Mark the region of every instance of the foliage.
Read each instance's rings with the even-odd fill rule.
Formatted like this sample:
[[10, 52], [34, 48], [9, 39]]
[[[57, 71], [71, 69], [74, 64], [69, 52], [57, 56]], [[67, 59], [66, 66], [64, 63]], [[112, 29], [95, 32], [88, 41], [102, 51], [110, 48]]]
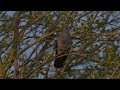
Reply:
[[[9, 78], [14, 79], [34, 79], [32, 78], [41, 79], [96, 79], [104, 79], [102, 78], [111, 79], [115, 79], [120, 78], [120, 49], [120, 11], [2, 11], [0, 14], [0, 77], [5, 79]], [[54, 53], [56, 48], [55, 47], [56, 39], [58, 32], [68, 27], [71, 33], [71, 38], [72, 36], [73, 43], [69, 57], [65, 63], [64, 67], [60, 69], [55, 69], [53, 65], [55, 57]]]

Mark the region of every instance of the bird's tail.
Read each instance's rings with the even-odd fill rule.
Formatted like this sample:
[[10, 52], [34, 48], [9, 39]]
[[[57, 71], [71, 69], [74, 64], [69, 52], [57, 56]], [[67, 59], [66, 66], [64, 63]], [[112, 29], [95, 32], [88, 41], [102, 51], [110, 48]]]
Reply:
[[63, 57], [59, 57], [55, 59], [54, 63], [54, 67], [57, 68], [62, 68], [64, 65], [64, 63], [67, 58], [67, 56], [61, 56]]

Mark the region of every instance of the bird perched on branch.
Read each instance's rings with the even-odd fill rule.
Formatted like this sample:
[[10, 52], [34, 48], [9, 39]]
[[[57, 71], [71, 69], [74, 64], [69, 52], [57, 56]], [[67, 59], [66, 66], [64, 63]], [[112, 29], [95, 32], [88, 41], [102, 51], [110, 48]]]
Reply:
[[65, 29], [61, 31], [58, 33], [58, 35], [56, 45], [56, 52], [55, 56], [56, 56], [54, 63], [54, 67], [57, 68], [62, 68], [66, 59], [67, 59], [68, 55], [65, 54], [69, 54], [70, 49], [72, 44], [72, 40], [70, 34], [69, 33], [69, 29]]

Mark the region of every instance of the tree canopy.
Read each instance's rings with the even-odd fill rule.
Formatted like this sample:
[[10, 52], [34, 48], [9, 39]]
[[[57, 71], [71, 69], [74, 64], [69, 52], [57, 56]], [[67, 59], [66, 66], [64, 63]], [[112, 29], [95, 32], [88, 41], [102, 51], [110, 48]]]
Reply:
[[[120, 78], [120, 70], [119, 72], [120, 66], [120, 11], [0, 11], [0, 78], [7, 79], [7, 78], [16, 79], [100, 79], [104, 78], [109, 79], [115, 79]], [[54, 68], [53, 64], [55, 59], [55, 53], [56, 47], [55, 47], [57, 35], [59, 31], [63, 30], [67, 27], [70, 31], [70, 33], [73, 43], [69, 55], [65, 63], [63, 68], [58, 69]]]

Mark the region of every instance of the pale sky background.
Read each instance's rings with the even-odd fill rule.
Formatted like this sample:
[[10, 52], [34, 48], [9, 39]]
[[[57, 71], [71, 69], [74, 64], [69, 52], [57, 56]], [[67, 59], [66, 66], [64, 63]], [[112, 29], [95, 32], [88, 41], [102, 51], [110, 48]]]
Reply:
[[[80, 65], [75, 67], [73, 68], [75, 69], [79, 69], [77, 68], [82, 69], [84, 68], [84, 65]], [[32, 48], [31, 48], [27, 50], [26, 51], [27, 55], [29, 56], [30, 53], [28, 53], [32, 51]], [[7, 14], [11, 16], [13, 15], [14, 11], [8, 11]], [[119, 43], [115, 42], [114, 42], [114, 44], [119, 46], [119, 48], [118, 49], [120, 53], [120, 41]], [[103, 48], [101, 48], [101, 52], [99, 54], [101, 58], [103, 55]], [[111, 27], [112, 26], [107, 26], [106, 29], [110, 29]], [[21, 23], [21, 25], [25, 25], [27, 23]], [[85, 21], [86, 18], [85, 17], [80, 20], [84, 19]], [[3, 37], [0, 37], [0, 41], [2, 38]], [[120, 23], [118, 23], [118, 27], [120, 24]], [[78, 12], [81, 13], [83, 11]], [[109, 18], [112, 19], [114, 17]], [[80, 23], [77, 24], [80, 25]], [[32, 46], [35, 47], [35, 46], [36, 45]], [[53, 69], [53, 68], [54, 67], [50, 68]], [[42, 77], [41, 74], [40, 77]], [[1, 21], [0, 23], [1, 25]], [[119, 16], [120, 16], [120, 15], [119, 14]], [[39, 33], [39, 35], [40, 35], [40, 34]], [[98, 44], [99, 44], [99, 43], [98, 42]], [[33, 55], [33, 57], [34, 57], [34, 56]], [[50, 72], [50, 74], [51, 74], [51, 73]]]

